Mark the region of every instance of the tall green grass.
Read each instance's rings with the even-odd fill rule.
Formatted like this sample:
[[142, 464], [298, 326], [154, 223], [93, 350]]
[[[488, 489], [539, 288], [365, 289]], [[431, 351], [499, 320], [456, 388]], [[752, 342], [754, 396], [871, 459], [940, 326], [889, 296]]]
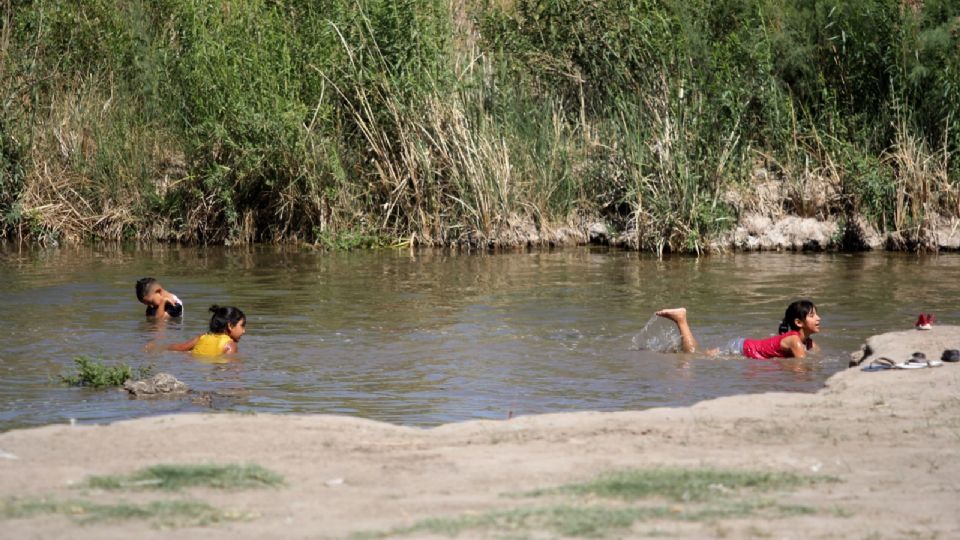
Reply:
[[[783, 185], [784, 210], [799, 215], [842, 219], [862, 215], [883, 231], [899, 231], [920, 242], [941, 216], [960, 216], [957, 117], [960, 106], [960, 7], [950, 0], [829, 0], [814, 2], [771, 0], [517, 0], [513, 1], [251, 0], [211, 3], [176, 0], [0, 1], [0, 236], [51, 243], [91, 238], [161, 240], [212, 243], [303, 241], [329, 246], [354, 245], [338, 238], [374, 238], [376, 243], [515, 245], [584, 219], [604, 219], [628, 234], [637, 249], [700, 252], [748, 209], [730, 194], [749, 194], [763, 171]], [[836, 195], [824, 202], [810, 196], [811, 182], [827, 182]]]

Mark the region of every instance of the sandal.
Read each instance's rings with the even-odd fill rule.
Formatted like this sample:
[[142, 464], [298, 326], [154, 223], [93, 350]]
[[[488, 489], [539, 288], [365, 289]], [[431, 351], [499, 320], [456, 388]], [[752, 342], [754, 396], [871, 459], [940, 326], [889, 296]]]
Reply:
[[915, 352], [910, 359], [903, 363], [896, 366], [899, 369], [911, 369], [933, 367], [938, 367], [942, 365], [942, 361], [936, 360], [928, 360], [923, 352]]
[[873, 361], [869, 364], [861, 369], [863, 371], [882, 371], [896, 368], [898, 364], [888, 359], [884, 358], [880, 358]]
[[941, 358], [941, 361], [946, 362], [952, 362], [950, 363], [960, 362], [960, 350], [956, 349], [948, 349], [943, 351]]
[[917, 352], [910, 359], [902, 363], [897, 363], [886, 358], [880, 358], [871, 362], [871, 363], [862, 369], [862, 371], [880, 371], [892, 369], [916, 369], [942, 366], [944, 362], [937, 360], [928, 360], [923, 353]]

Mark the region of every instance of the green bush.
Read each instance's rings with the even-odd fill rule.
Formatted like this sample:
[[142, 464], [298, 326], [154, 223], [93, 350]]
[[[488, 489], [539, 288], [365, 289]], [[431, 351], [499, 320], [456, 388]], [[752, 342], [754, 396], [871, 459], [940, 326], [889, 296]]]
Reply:
[[[134, 379], [134, 370], [126, 364], [121, 364], [114, 366], [108, 366], [88, 357], [81, 356], [74, 359], [76, 370], [76, 374], [61, 374], [60, 379], [69, 386], [86, 386], [99, 389], [100, 388], [122, 386], [126, 380]], [[152, 371], [152, 365], [144, 368], [139, 368], [136, 372], [136, 378], [141, 379], [149, 376]]]

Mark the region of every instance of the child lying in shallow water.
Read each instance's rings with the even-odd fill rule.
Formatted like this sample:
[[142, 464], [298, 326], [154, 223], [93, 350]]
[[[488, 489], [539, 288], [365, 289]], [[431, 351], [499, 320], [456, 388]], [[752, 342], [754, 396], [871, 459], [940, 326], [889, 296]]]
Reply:
[[[811, 336], [820, 332], [820, 318], [814, 304], [808, 300], [798, 300], [788, 306], [780, 326], [778, 335], [763, 339], [748, 339], [741, 338], [736, 341], [735, 352], [741, 353], [749, 358], [760, 359], [797, 357], [804, 358], [808, 350], [819, 351], [819, 347], [813, 341]], [[687, 309], [681, 307], [657, 311], [656, 315], [671, 320], [676, 324], [681, 335], [681, 351], [688, 353], [697, 352], [699, 345], [694, 337], [687, 320]], [[719, 349], [709, 349], [703, 352], [713, 355], [718, 353]]]

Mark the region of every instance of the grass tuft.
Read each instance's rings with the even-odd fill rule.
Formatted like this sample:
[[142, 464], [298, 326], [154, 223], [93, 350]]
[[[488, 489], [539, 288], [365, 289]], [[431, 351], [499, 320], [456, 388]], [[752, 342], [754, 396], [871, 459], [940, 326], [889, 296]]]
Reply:
[[[61, 381], [70, 386], [85, 386], [95, 388], [122, 386], [126, 380], [133, 379], [135, 374], [133, 369], [124, 363], [114, 366], [108, 366], [86, 356], [79, 356], [74, 359], [77, 371], [75, 374], [60, 374]], [[136, 369], [136, 378], [143, 378], [148, 377], [153, 369], [152, 365]]]
[[355, 540], [365, 540], [427, 533], [457, 536], [467, 531], [484, 529], [502, 532], [515, 532], [548, 530], [560, 536], [597, 538], [630, 528], [635, 524], [655, 520], [662, 520], [686, 522], [710, 522], [722, 519], [734, 519], [758, 515], [768, 518], [786, 517], [815, 513], [814, 508], [795, 506], [787, 507], [768, 502], [736, 502], [695, 508], [669, 507], [614, 507], [598, 505], [586, 506], [558, 505], [545, 507], [523, 508], [448, 518], [430, 518], [406, 527], [379, 532], [366, 531], [351, 536]]
[[632, 470], [610, 473], [590, 482], [579, 484], [574, 484], [546, 490], [539, 490], [528, 494], [533, 496], [557, 493], [566, 493], [632, 500], [645, 498], [660, 497], [676, 501], [704, 501], [730, 497], [731, 492], [741, 490], [764, 491], [794, 488], [811, 482], [811, 479], [791, 474], [781, 473], [703, 469], [668, 469]]
[[[556, 505], [493, 511], [481, 514], [423, 520], [406, 527], [383, 531], [364, 532], [354, 535], [355, 540], [421, 534], [437, 534], [456, 536], [467, 531], [481, 529], [520, 533], [547, 530], [564, 537], [603, 537], [629, 528], [637, 523], [651, 521], [709, 522], [755, 516], [771, 519], [813, 514], [818, 510], [807, 506], [788, 504], [754, 497], [759, 492], [796, 488], [822, 479], [813, 479], [792, 474], [704, 469], [656, 469], [623, 471], [605, 475], [591, 482], [569, 485], [522, 494], [529, 496], [554, 495], [586, 495], [590, 497]], [[672, 500], [671, 506], [637, 505], [637, 499], [658, 498]], [[608, 499], [620, 499], [616, 503]]]
[[203, 487], [226, 490], [233, 490], [281, 486], [285, 480], [279, 475], [256, 464], [237, 465], [233, 464], [229, 465], [201, 464], [195, 465], [160, 464], [126, 475], [93, 476], [87, 480], [87, 487], [112, 490], [129, 489], [151, 489], [171, 491], [195, 487]]
[[200, 526], [248, 517], [234, 512], [225, 512], [202, 502], [187, 500], [163, 501], [154, 501], [142, 505], [131, 503], [103, 504], [84, 500], [73, 500], [59, 501], [48, 499], [25, 499], [15, 498], [0, 502], [0, 520], [27, 518], [43, 514], [60, 514], [84, 525], [97, 523], [136, 520], [147, 520], [156, 526], [169, 527]]

